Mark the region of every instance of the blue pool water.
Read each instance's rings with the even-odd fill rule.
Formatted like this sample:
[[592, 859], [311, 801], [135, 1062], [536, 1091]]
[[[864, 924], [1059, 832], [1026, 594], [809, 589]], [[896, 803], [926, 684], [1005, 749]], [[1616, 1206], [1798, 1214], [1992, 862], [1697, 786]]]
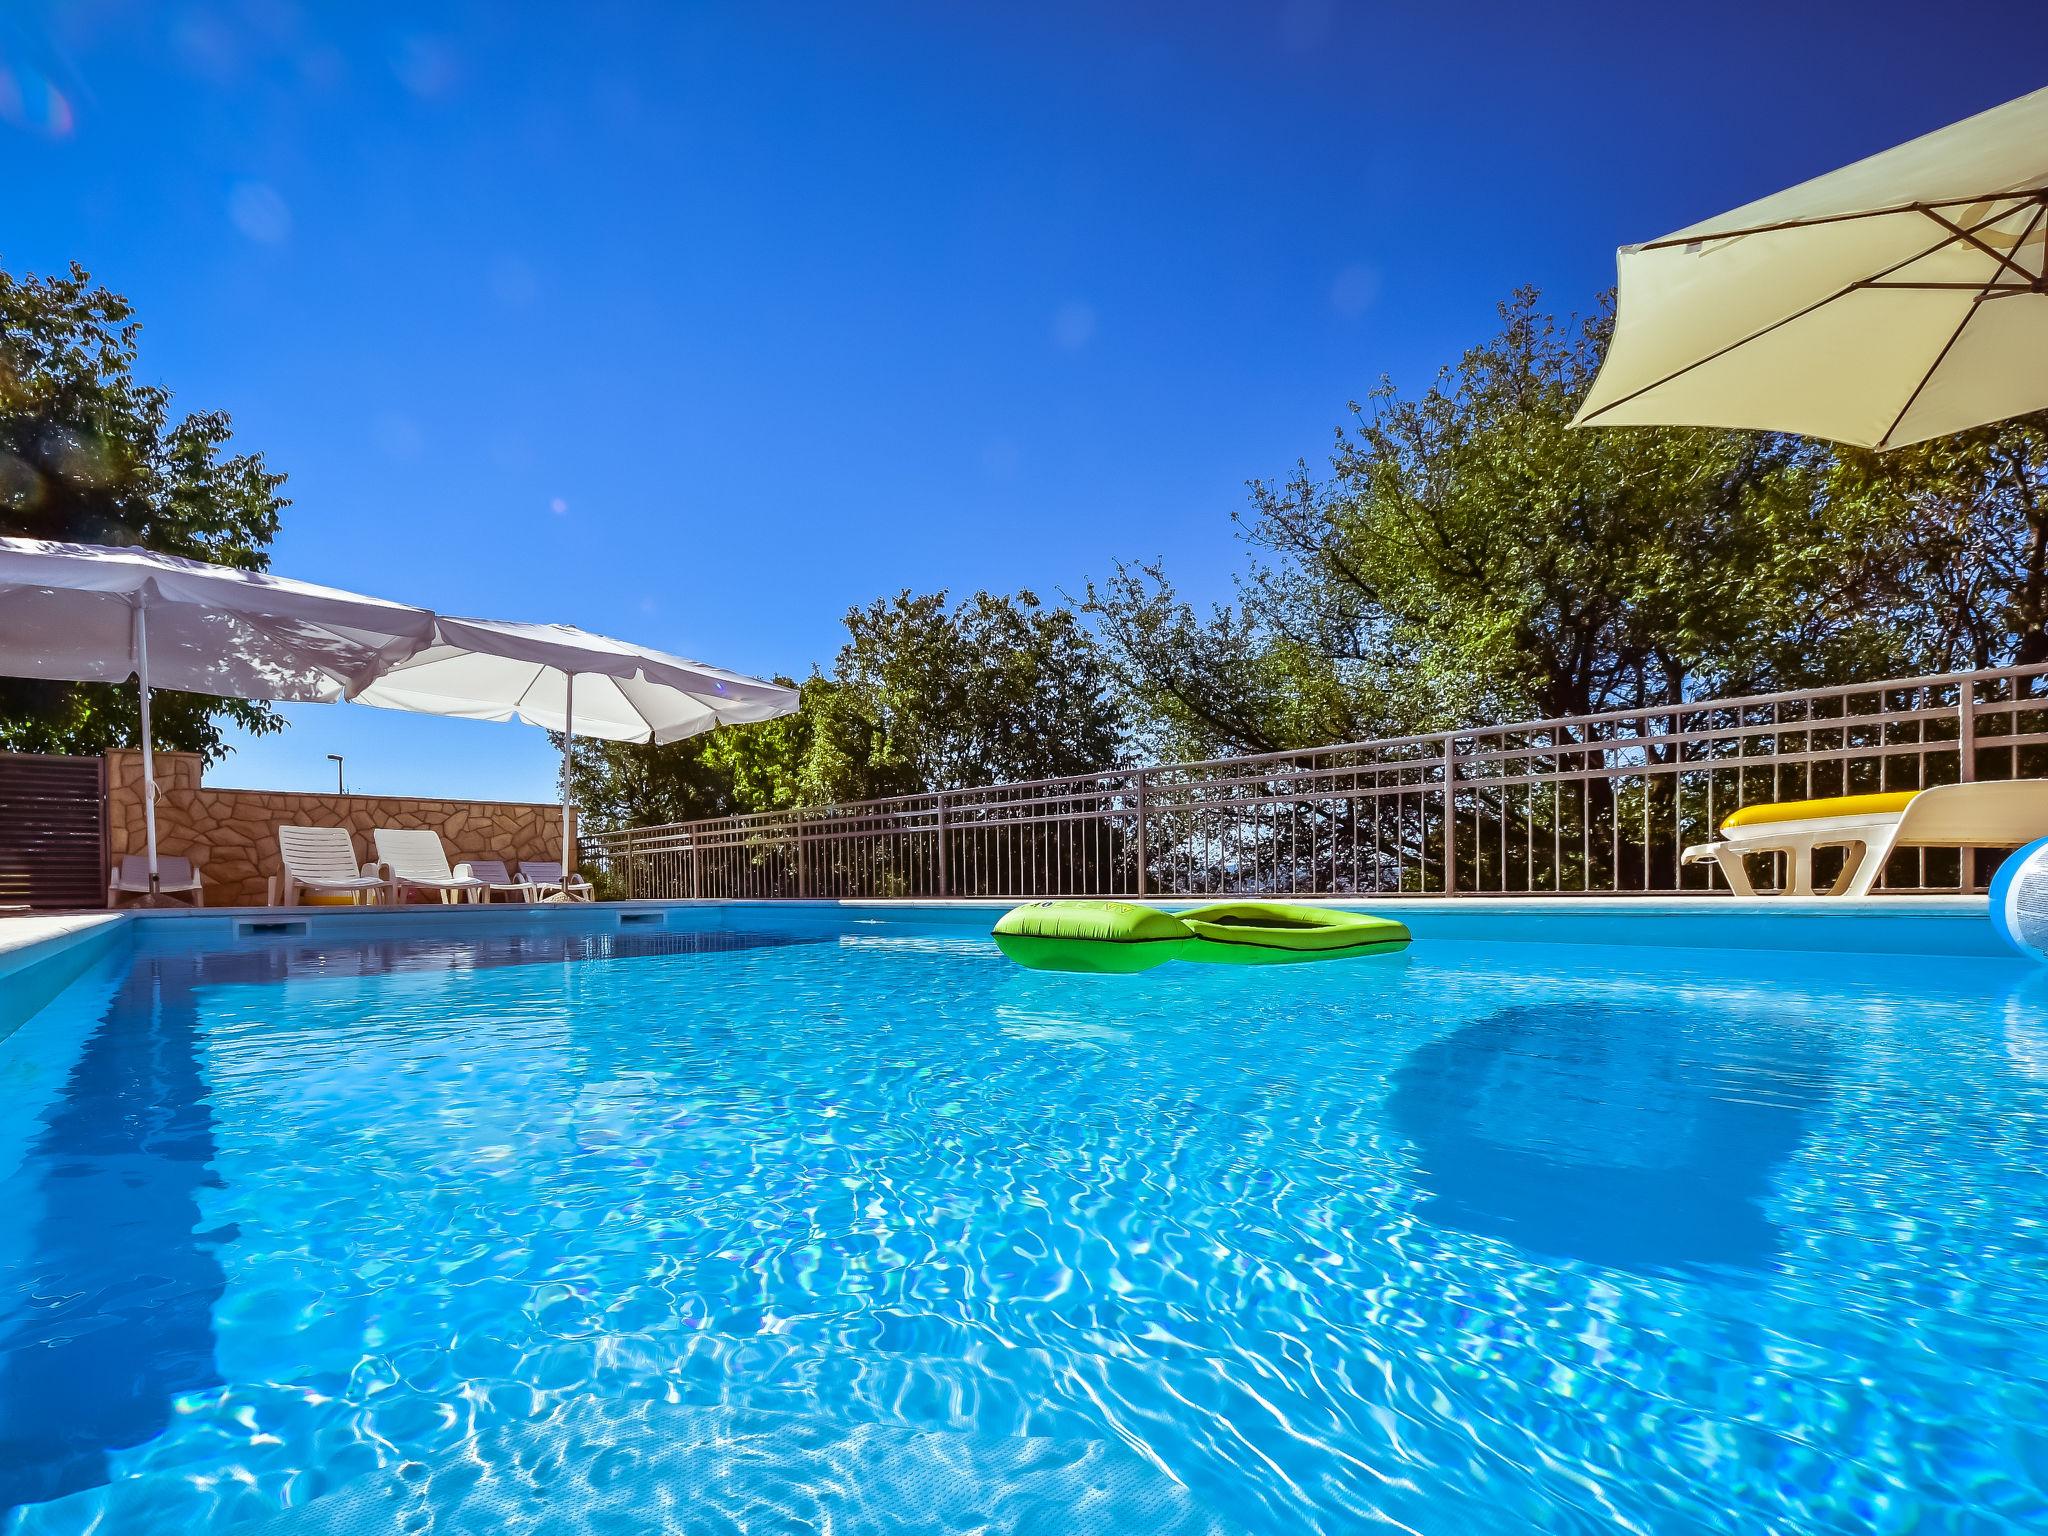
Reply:
[[1177, 965], [1136, 977], [1060, 977], [1015, 969], [972, 926], [746, 914], [708, 932], [422, 926], [413, 936], [198, 943], [162, 924], [0, 1040], [0, 1507], [8, 1533], [833, 1531], [1223, 1532], [2016, 1531], [2048, 1523], [2048, 973], [1984, 959], [1424, 940], [1405, 959], [1257, 970]]

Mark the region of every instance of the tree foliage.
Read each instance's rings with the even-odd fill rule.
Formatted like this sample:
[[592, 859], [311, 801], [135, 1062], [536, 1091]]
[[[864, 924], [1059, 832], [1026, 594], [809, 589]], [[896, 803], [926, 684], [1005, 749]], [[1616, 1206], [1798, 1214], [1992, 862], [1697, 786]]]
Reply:
[[848, 758], [846, 788], [879, 795], [1090, 772], [1112, 762], [1120, 747], [1119, 717], [1111, 693], [1111, 679], [1096, 645], [1071, 610], [1045, 607], [1029, 590], [1007, 597], [980, 592], [949, 609], [944, 592], [916, 596], [907, 591], [846, 615], [849, 640], [837, 656], [836, 677], [868, 723], [863, 758]]
[[[15, 277], [0, 270], [0, 534], [44, 539], [142, 547], [249, 569], [267, 568], [267, 548], [278, 530], [284, 476], [270, 471], [260, 454], [234, 451], [230, 417], [215, 410], [175, 416], [169, 391], [136, 378], [139, 326], [128, 303], [74, 265], [66, 275]], [[138, 714], [134, 688], [0, 678], [0, 747], [24, 751], [95, 753], [138, 741]], [[223, 720], [257, 731], [278, 729], [276, 717], [263, 705], [163, 692], [152, 701], [157, 746], [221, 755]]]
[[574, 756], [575, 792], [592, 826], [610, 826], [694, 819], [1090, 771], [1114, 760], [1122, 747], [1122, 723], [1111, 678], [1100, 648], [1070, 609], [1045, 607], [1034, 594], [997, 595], [981, 592], [953, 606], [944, 593], [904, 593], [850, 611], [832, 676], [815, 674], [803, 684], [801, 708], [790, 717], [654, 748], [579, 741]]
[[2048, 411], [1881, 454], [1845, 449], [1831, 468], [1828, 495], [1854, 516], [1883, 603], [1915, 665], [1945, 670], [2048, 661]]
[[[1836, 456], [1825, 444], [1768, 434], [1687, 429], [1573, 429], [1570, 418], [1598, 368], [1612, 322], [1608, 311], [1561, 323], [1526, 290], [1501, 308], [1501, 328], [1413, 399], [1385, 384], [1354, 412], [1322, 477], [1302, 465], [1284, 484], [1254, 483], [1242, 530], [1252, 558], [1234, 604], [1201, 614], [1180, 599], [1159, 563], [1122, 565], [1087, 594], [1115, 665], [1170, 753], [1258, 751], [1438, 729], [1477, 720], [1568, 716], [1738, 690], [1876, 676], [1944, 662], [1968, 634], [1986, 658], [2011, 654], [1997, 627], [2040, 625], [2039, 539], [2022, 555], [2014, 531], [2039, 527], [2040, 435], [2021, 426], [1913, 457]], [[1954, 602], [1930, 602], [1927, 578], [1937, 571], [1958, 588]], [[2004, 557], [2011, 571], [1975, 575]]]

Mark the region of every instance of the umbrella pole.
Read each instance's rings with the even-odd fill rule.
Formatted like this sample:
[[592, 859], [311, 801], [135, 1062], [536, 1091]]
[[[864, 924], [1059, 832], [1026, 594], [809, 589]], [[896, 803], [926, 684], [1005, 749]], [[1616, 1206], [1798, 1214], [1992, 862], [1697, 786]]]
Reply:
[[143, 602], [138, 598], [135, 614], [135, 643], [140, 709], [140, 734], [148, 873], [147, 904], [156, 905], [160, 900], [156, 818], [156, 795], [154, 775], [147, 640], [146, 614]]
[[571, 824], [571, 750], [573, 738], [573, 695], [574, 673], [565, 673], [565, 720], [562, 753], [561, 780], [561, 813], [562, 873], [565, 884], [574, 877], [574, 854]]

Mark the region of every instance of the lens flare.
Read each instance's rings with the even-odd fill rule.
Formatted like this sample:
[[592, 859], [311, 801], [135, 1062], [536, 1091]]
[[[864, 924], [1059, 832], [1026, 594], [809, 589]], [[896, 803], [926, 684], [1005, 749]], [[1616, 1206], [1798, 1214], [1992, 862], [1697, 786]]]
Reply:
[[28, 69], [0, 64], [0, 121], [45, 138], [59, 140], [71, 138], [76, 126], [75, 112], [69, 99], [48, 78]]
[[236, 184], [230, 194], [228, 209], [230, 220], [238, 231], [250, 240], [260, 244], [281, 244], [290, 238], [293, 222], [290, 207], [274, 188], [264, 183], [249, 181]]

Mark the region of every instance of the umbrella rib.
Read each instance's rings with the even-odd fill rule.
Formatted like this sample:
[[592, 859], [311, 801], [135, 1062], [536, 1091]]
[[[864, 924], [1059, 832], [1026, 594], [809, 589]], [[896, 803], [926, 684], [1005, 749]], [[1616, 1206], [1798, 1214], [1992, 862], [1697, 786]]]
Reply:
[[522, 709], [528, 696], [543, 678], [556, 669], [544, 663], [535, 663], [535, 671], [513, 704], [515, 711]]
[[[1966, 208], [1988, 201], [2011, 201], [2021, 205], [2030, 200], [2048, 196], [2048, 187], [2022, 187], [1999, 192], [1927, 202], [1914, 202], [1881, 208], [1818, 216], [1713, 232], [1670, 236], [1634, 247], [1641, 252], [1687, 246], [1754, 235], [1817, 227], [1865, 219], [1892, 217], [1900, 214], [1918, 212], [1945, 224], [1933, 210], [1947, 208]], [[2010, 209], [1973, 227], [1979, 229], [2010, 215]]]
[[[1841, 298], [1878, 283], [1883, 279], [1916, 263], [1955, 243], [1954, 237], [1946, 236], [1934, 244], [1867, 278], [1857, 280], [1803, 308], [1654, 380], [1584, 416], [1583, 421], [1589, 425], [1599, 417], [1777, 330], [1812, 314]], [[2010, 209], [1971, 228], [1980, 229], [2010, 216]]]
[[[1973, 301], [1955, 328], [1947, 342], [1933, 360], [1911, 393], [1875, 445], [1880, 451], [1887, 446], [1890, 440], [1979, 310], [1978, 302]], [[2044, 215], [2048, 215], [2048, 202], [2044, 202], [2037, 210], [2015, 243], [2015, 251], [2027, 240], [2041, 224]], [[2011, 255], [2000, 258], [2000, 264], [1980, 290], [1978, 300], [1988, 297], [1998, 279], [2012, 263]]]
[[1995, 280], [1982, 284], [1974, 282], [1915, 282], [1907, 281], [1891, 282], [1880, 279], [1868, 279], [1854, 285], [1865, 289], [1914, 292], [1965, 291], [1976, 292], [1987, 298], [2017, 294], [2039, 293], [2043, 291], [2040, 280], [2000, 283]]
[[[1956, 237], [1965, 241], [1984, 254], [1999, 262], [2000, 273], [2013, 264], [2012, 253], [1999, 251], [1976, 236], [1975, 230], [1987, 227], [1981, 224], [1972, 229], [1966, 229], [1937, 213], [1931, 207], [1919, 210], [1937, 224], [1951, 231]], [[2014, 244], [2015, 252], [2041, 220], [2038, 206], [2036, 215]], [[2048, 206], [2048, 192], [2036, 196], [2037, 205]]]

